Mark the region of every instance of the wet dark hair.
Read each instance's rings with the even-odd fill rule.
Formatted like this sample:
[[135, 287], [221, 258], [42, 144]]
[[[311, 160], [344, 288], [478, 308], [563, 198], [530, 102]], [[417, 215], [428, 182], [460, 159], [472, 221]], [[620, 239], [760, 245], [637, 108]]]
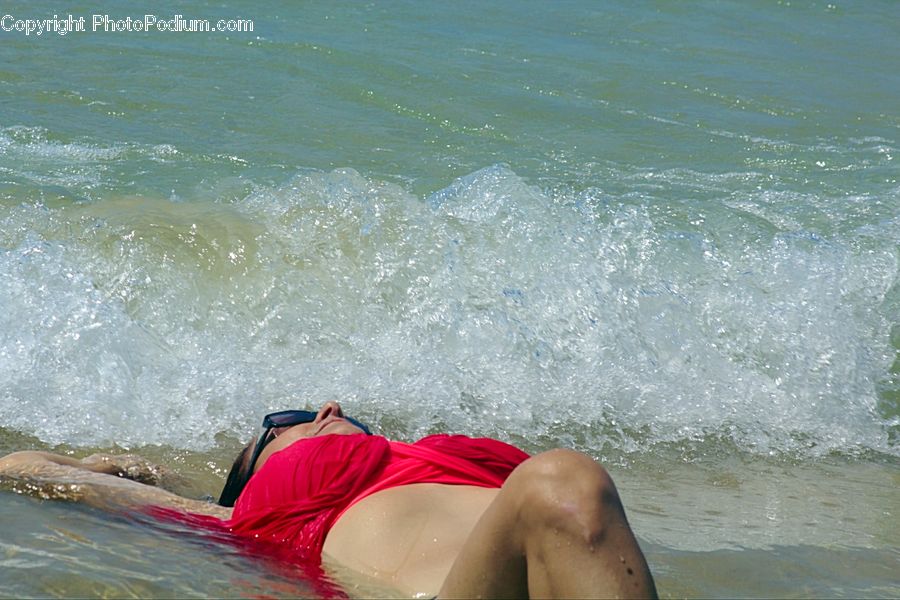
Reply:
[[230, 470], [224, 487], [218, 501], [219, 506], [233, 507], [237, 499], [240, 495], [249, 480], [249, 476], [243, 469], [245, 460], [247, 455], [250, 450], [250, 446], [247, 446], [239, 453]]

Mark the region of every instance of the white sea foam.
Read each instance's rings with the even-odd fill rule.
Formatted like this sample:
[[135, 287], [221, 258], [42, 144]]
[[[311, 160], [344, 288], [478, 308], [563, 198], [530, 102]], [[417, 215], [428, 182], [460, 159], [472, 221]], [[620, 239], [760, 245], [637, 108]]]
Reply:
[[824, 237], [770, 216], [762, 224], [745, 211], [763, 197], [750, 198], [680, 222], [645, 200], [566, 195], [551, 197], [499, 165], [472, 174], [423, 200], [394, 185], [366, 179], [352, 170], [303, 174], [279, 187], [263, 187], [235, 204], [187, 203], [131, 198], [55, 210], [23, 206], [6, 214], [1, 252], [0, 397], [4, 426], [32, 433], [49, 442], [133, 445], [163, 443], [192, 448], [208, 447], [220, 430], [244, 437], [264, 410], [340, 398], [349, 409], [395, 435], [416, 435], [438, 428], [488, 435], [571, 438], [571, 444], [636, 452], [659, 443], [724, 438], [752, 452], [815, 455], [871, 449], [894, 454], [877, 391], [891, 364], [889, 296], [897, 281], [896, 222], [870, 223], [857, 234]]

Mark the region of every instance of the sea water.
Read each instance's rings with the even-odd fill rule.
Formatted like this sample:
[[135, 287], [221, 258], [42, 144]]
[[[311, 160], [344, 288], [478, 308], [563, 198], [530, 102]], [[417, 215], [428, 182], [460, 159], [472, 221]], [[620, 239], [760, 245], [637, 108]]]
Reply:
[[[898, 596], [900, 377], [900, 188], [897, 165], [900, 142], [900, 11], [894, 2], [790, 1], [677, 3], [586, 2], [326, 3], [263, 5], [242, 1], [125, 7], [110, 1], [71, 15], [86, 18], [86, 32], [24, 34], [18, 20], [68, 18], [54, 2], [6, 2], [0, 47], [0, 452], [37, 447], [82, 455], [97, 451], [132, 451], [165, 464], [190, 481], [177, 490], [194, 497], [216, 496], [235, 452], [253, 436], [264, 412], [337, 400], [378, 432], [404, 441], [439, 430], [496, 437], [535, 452], [559, 446], [579, 449], [604, 462], [613, 473], [664, 596]], [[18, 496], [9, 483], [0, 497], [0, 596], [314, 594], [301, 579], [191, 532], [107, 517], [83, 508]], [[252, 20], [252, 31], [91, 31], [92, 15], [138, 20], [149, 12], [162, 19]]]

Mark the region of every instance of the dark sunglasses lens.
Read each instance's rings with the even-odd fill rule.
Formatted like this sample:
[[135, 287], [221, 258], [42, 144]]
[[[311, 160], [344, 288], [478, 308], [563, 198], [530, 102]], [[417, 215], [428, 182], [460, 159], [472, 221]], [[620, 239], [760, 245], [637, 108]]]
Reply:
[[314, 421], [317, 413], [310, 411], [293, 410], [295, 411], [284, 411], [267, 415], [264, 421], [264, 426], [281, 427], [290, 426]]
[[[312, 411], [296, 410], [290, 410], [270, 414], [265, 417], [263, 423], [263, 427], [267, 428], [280, 427], [286, 427], [316, 421], [317, 413]], [[365, 424], [351, 417], [345, 416], [343, 418], [369, 435], [372, 433]]]

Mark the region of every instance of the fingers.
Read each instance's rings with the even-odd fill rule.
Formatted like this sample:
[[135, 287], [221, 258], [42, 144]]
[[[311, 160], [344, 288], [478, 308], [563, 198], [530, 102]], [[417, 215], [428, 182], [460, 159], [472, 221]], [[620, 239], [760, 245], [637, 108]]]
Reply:
[[154, 464], [139, 456], [130, 454], [118, 455], [113, 455], [102, 453], [96, 453], [81, 460], [82, 465], [90, 471], [112, 475], [154, 486], [159, 486], [162, 481], [168, 474], [168, 470]]

